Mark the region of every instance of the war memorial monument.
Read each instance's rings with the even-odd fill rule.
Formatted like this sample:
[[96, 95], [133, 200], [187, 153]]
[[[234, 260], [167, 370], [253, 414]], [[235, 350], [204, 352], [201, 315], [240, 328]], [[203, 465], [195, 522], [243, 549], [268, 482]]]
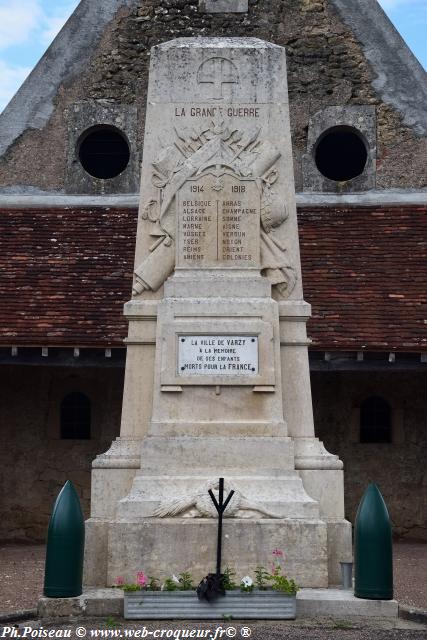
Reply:
[[253, 38], [180, 38], [152, 48], [132, 299], [124, 306], [129, 328], [121, 432], [108, 451], [93, 462], [91, 517], [87, 523], [85, 582], [89, 585], [111, 585], [119, 574], [130, 581], [140, 568], [151, 576], [189, 571], [198, 579], [215, 568], [216, 514], [207, 492], [224, 476], [226, 489], [235, 491], [224, 520], [224, 562], [245, 575], [259, 565], [266, 565], [274, 546], [285, 549], [287, 570], [301, 586], [323, 587], [340, 582], [340, 561], [351, 559], [351, 527], [344, 517], [342, 461], [326, 451], [314, 432], [307, 347], [306, 323], [311, 306], [303, 300], [289, 117], [285, 49]]

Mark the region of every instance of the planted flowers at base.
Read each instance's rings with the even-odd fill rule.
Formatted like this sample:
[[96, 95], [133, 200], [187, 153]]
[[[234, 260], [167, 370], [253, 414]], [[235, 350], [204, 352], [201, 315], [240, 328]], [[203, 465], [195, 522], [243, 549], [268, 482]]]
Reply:
[[289, 596], [296, 595], [298, 587], [294, 580], [287, 577], [284, 573], [284, 552], [277, 548], [272, 552], [273, 560], [270, 573], [262, 566], [257, 567], [255, 571], [255, 580], [249, 575], [242, 577], [239, 584], [234, 581], [235, 573], [230, 567], [226, 568], [223, 573], [218, 576], [214, 574], [208, 574], [199, 584], [197, 588], [193, 585], [193, 579], [190, 573], [185, 571], [177, 575], [173, 574], [162, 581], [158, 577], [148, 576], [142, 571], [137, 571], [135, 583], [126, 583], [123, 577], [119, 576], [116, 581], [114, 586], [122, 589], [126, 593], [138, 591], [162, 591], [166, 592], [181, 591], [197, 591], [199, 599], [210, 601], [221, 595], [225, 595], [226, 591], [239, 590], [245, 593], [251, 593], [255, 587], [259, 590], [263, 591], [271, 589]]

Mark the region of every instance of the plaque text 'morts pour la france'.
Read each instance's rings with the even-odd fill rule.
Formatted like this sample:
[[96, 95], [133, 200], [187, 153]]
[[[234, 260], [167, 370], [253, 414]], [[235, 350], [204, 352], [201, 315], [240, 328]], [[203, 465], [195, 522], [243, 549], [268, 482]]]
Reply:
[[178, 340], [178, 375], [258, 375], [258, 336], [224, 335], [181, 335]]
[[179, 191], [177, 201], [177, 249], [176, 264], [178, 268], [260, 268], [260, 193], [255, 181], [250, 179], [240, 179], [230, 174], [212, 171], [193, 179], [187, 180]]

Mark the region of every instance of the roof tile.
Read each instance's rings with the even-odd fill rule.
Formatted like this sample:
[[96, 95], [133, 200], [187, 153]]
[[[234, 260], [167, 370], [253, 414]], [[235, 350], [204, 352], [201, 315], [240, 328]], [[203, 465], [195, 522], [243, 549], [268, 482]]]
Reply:
[[[0, 210], [0, 320], [1, 326], [0, 345], [63, 345], [120, 346], [127, 333], [127, 325], [122, 313], [123, 303], [130, 298], [137, 215], [136, 209], [84, 209]], [[427, 257], [426, 246], [427, 207], [381, 207], [302, 208], [298, 213], [305, 299], [312, 304], [313, 315], [307, 327], [315, 349], [426, 350]]]

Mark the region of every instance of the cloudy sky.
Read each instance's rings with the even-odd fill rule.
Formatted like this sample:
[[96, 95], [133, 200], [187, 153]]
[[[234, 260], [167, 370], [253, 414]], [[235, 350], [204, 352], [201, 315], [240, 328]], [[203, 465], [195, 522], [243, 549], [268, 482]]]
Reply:
[[[9, 101], [77, 5], [80, 0], [0, 0], [0, 112]], [[380, 3], [422, 64], [427, 68], [427, 0], [380, 0]]]

